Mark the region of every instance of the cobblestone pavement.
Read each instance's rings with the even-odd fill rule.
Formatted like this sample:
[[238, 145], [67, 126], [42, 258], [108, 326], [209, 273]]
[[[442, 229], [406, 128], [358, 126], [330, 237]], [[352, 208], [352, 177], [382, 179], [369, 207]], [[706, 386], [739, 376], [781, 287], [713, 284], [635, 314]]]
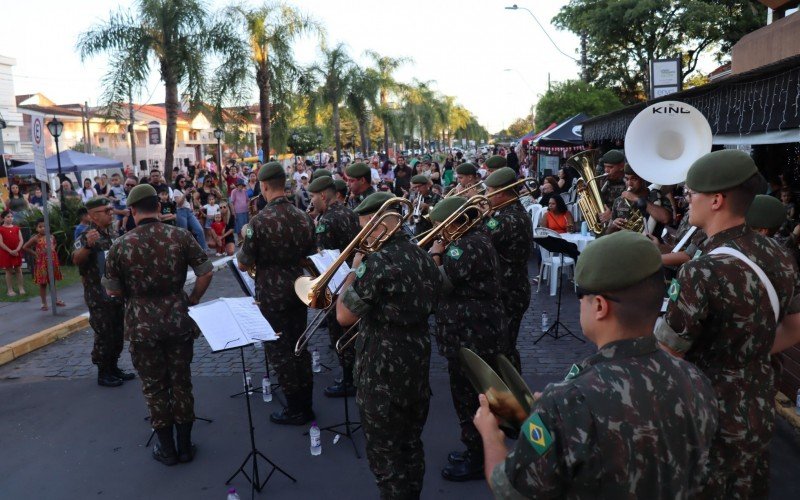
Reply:
[[[583, 343], [573, 337], [566, 337], [555, 340], [547, 336], [535, 345], [534, 340], [541, 334], [542, 312], [546, 312], [551, 323], [556, 319], [556, 302], [554, 297], [550, 297], [544, 285], [538, 294], [534, 288], [532, 303], [523, 321], [518, 344], [521, 353], [524, 375], [557, 376], [566, 373], [571, 365], [594, 351], [594, 346], [588, 342]], [[75, 378], [93, 377], [97, 374], [90, 358], [92, 343], [92, 329], [86, 329], [23, 357], [0, 368], [0, 379], [37, 378], [42, 377]], [[212, 353], [202, 336], [195, 344], [195, 353], [192, 369], [195, 376], [225, 376], [241, 372], [238, 351]], [[210, 300], [220, 297], [239, 297], [242, 293], [233, 276], [226, 268], [217, 271], [205, 299]], [[577, 302], [571, 288], [571, 283], [565, 279], [561, 320], [577, 336], [583, 340], [579, 324]], [[318, 349], [323, 364], [338, 371], [338, 365], [334, 351], [330, 347], [327, 331], [321, 328], [311, 342], [311, 349]], [[251, 348], [246, 349], [246, 360], [256, 374], [260, 372], [256, 367], [263, 366], [263, 349]], [[431, 374], [447, 374], [446, 362], [437, 352], [434, 346], [431, 362]], [[121, 358], [120, 367], [133, 369], [126, 348]], [[313, 314], [313, 310], [309, 315], [309, 321]]]

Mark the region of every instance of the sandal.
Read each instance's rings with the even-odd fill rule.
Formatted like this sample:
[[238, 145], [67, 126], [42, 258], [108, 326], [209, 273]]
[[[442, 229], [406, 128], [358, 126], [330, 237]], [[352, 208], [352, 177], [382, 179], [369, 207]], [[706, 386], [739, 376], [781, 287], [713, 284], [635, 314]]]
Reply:
[[17, 296], [17, 293], [12, 290], [10, 290], [6, 292], [8, 297], [13, 297]]
[[57, 306], [62, 307], [66, 307], [66, 305], [63, 301], [59, 300], [57, 300], [56, 303]]
[[48, 310], [48, 306], [43, 304], [40, 308], [41, 311], [46, 311]]
[[25, 289], [20, 289], [19, 292], [20, 295], [26, 295], [26, 293], [27, 293]]

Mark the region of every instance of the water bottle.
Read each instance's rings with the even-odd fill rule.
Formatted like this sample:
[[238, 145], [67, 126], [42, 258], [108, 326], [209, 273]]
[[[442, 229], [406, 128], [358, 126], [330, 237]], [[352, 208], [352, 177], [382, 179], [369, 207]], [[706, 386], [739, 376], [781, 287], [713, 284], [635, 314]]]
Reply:
[[309, 432], [310, 440], [310, 452], [312, 456], [317, 456], [322, 453], [321, 438], [321, 432], [317, 425], [315, 421], [313, 421]]
[[227, 500], [240, 500], [240, 497], [237, 493], [235, 488], [229, 488], [227, 496]]
[[263, 350], [264, 343], [262, 342], [264, 341], [256, 341], [253, 345], [256, 350]]
[[796, 397], [796, 404], [795, 411], [797, 415], [800, 415], [800, 389], [798, 389]]
[[586, 236], [588, 235], [588, 223], [585, 221], [584, 220], [581, 224], [581, 235]]
[[253, 394], [253, 390], [252, 379], [251, 374], [249, 369], [245, 369], [245, 392], [246, 390], [248, 396]]
[[315, 373], [320, 373], [322, 370], [320, 360], [320, 355], [317, 349], [314, 349], [312, 353], [312, 371]]
[[542, 322], [541, 324], [542, 332], [546, 332], [548, 330], [549, 324], [549, 320], [548, 316], [546, 312], [542, 312]]
[[263, 402], [272, 402], [272, 394], [270, 380], [267, 374], [265, 374], [262, 380], [262, 384]]

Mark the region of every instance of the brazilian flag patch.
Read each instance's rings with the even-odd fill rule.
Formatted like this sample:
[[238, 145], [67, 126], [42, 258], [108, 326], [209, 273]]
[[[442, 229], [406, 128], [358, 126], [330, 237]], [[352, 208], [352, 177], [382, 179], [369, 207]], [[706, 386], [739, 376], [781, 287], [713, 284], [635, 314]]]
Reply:
[[490, 230], [494, 230], [499, 226], [499, 222], [495, 218], [491, 218], [487, 221], [486, 225]]
[[677, 279], [672, 279], [671, 283], [668, 289], [668, 296], [671, 301], [677, 302], [679, 296], [680, 290], [680, 285]]
[[522, 432], [528, 442], [540, 456], [545, 454], [552, 445], [553, 440], [551, 435], [543, 423], [538, 413], [533, 413], [522, 425]]
[[573, 364], [569, 371], [564, 380], [570, 380], [576, 377], [580, 372], [580, 368], [577, 364]]
[[365, 273], [366, 271], [366, 267], [365, 263], [362, 262], [358, 267], [355, 272], [357, 278], [361, 278]]
[[321, 223], [321, 224], [318, 225], [316, 229], [316, 233], [323, 233], [327, 230], [327, 226], [326, 225]]
[[248, 227], [246, 231], [246, 238], [250, 239], [253, 235], [253, 231], [251, 227], [248, 224]]
[[458, 247], [454, 245], [450, 246], [450, 247], [447, 252], [447, 256], [454, 259], [454, 260], [458, 260], [462, 255], [463, 254], [463, 250]]

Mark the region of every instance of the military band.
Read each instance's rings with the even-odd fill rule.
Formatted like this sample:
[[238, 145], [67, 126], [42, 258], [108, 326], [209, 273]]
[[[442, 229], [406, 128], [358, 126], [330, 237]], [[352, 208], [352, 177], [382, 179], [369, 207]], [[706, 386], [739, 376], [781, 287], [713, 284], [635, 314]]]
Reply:
[[[613, 202], [611, 209], [611, 218], [606, 230], [608, 234], [625, 229], [631, 229], [637, 232], [647, 231], [647, 233], [660, 234], [664, 227], [672, 221], [672, 210], [669, 199], [661, 194], [660, 190], [648, 188], [646, 181], [637, 175], [630, 165], [625, 165], [623, 170], [626, 189]], [[651, 218], [656, 222], [651, 227], [649, 223]]]
[[349, 208], [354, 209], [370, 195], [376, 191], [372, 184], [372, 173], [370, 167], [364, 163], [354, 163], [345, 169], [346, 176], [345, 180], [347, 184], [349, 192], [347, 204]]
[[433, 183], [429, 177], [421, 174], [412, 177], [410, 183], [413, 196], [411, 200], [413, 204], [414, 208], [412, 216], [412, 223], [414, 227], [414, 235], [418, 237], [422, 234], [428, 232], [433, 227], [429, 219], [430, 210], [438, 203], [442, 200], [442, 196], [432, 190]]

